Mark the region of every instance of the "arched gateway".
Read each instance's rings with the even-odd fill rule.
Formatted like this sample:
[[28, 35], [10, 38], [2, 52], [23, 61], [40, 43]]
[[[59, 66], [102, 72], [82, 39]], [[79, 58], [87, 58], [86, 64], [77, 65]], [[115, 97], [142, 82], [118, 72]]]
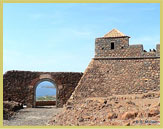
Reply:
[[4, 101], [8, 101], [10, 98], [10, 101], [14, 101], [19, 102], [25, 105], [27, 105], [27, 107], [36, 107], [36, 88], [39, 83], [46, 80], [51, 82], [56, 85], [57, 93], [57, 99], [56, 103], [57, 107], [62, 107], [67, 101], [70, 97], [72, 93], [77, 85], [80, 79], [83, 74], [82, 73], [68, 72], [39, 72], [21, 71], [9, 71], [5, 73], [3, 77], [3, 97]]
[[[36, 107], [37, 106], [36, 103], [36, 91], [37, 87], [40, 83], [44, 81], [48, 81], [52, 83], [52, 84], [56, 86], [56, 99], [55, 104], [50, 103], [52, 104], [51, 105], [56, 105], [57, 108], [58, 106], [58, 101], [59, 101], [58, 97], [58, 93], [59, 89], [61, 90], [63, 86], [62, 85], [60, 82], [61, 81], [55, 80], [55, 78], [50, 74], [41, 74], [39, 77], [39, 78], [32, 80], [30, 85], [32, 86], [29, 86], [33, 88], [33, 103], [32, 107]], [[40, 102], [42, 106], [50, 105], [49, 103], [51, 102], [45, 101], [47, 102], [43, 101], [45, 102]]]
[[[41, 106], [50, 106], [48, 105], [52, 106], [56, 106], [57, 108], [57, 102], [58, 104], [57, 100], [58, 102], [58, 87], [54, 80], [50, 78], [42, 78], [44, 79], [40, 79], [37, 83], [36, 81], [36, 84], [34, 88], [34, 105], [33, 103], [34, 106], [32, 107]], [[56, 97], [55, 96], [55, 100], [48, 101], [50, 100], [47, 101], [43, 100], [45, 101], [41, 101], [37, 102], [36, 99], [36, 93], [38, 92], [36, 92], [39, 85], [40, 84], [43, 82], [46, 82], [44, 81], [51, 82], [52, 83], [54, 88], [56, 89], [56, 93], [54, 93]], [[51, 88], [46, 87], [49, 89]], [[43, 92], [46, 93], [46, 91]]]

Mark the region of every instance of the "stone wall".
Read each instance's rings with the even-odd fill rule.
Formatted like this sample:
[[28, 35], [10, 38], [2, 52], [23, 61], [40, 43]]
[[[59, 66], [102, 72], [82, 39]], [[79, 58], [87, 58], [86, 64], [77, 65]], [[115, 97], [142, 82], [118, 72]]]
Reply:
[[[104, 37], [100, 38], [96, 38], [95, 43], [95, 57], [99, 57], [112, 56], [110, 55], [115, 56], [115, 54], [118, 54], [116, 53], [120, 51], [118, 50], [123, 50], [127, 48], [128, 48], [129, 44], [129, 37], [125, 36], [127, 37], [123, 37], [115, 38], [117, 37], [110, 38], [106, 38]], [[114, 43], [114, 49], [111, 50], [111, 43]]]
[[[95, 42], [95, 56], [96, 58], [101, 57], [140, 57], [155, 56], [159, 56], [160, 50], [160, 46], [161, 45], [157, 44], [156, 49], [155, 51], [151, 50], [150, 52], [145, 52], [143, 49], [143, 45], [141, 44], [133, 45], [129, 45], [129, 39], [128, 37], [108, 38], [102, 37], [104, 38], [97, 38]], [[112, 41], [114, 44], [114, 49], [111, 49], [111, 45]]]
[[20, 71], [7, 71], [3, 76], [3, 97], [4, 101], [8, 100], [12, 101], [21, 102], [19, 103], [25, 104], [29, 107], [34, 107], [35, 105], [35, 92], [37, 84], [42, 81], [47, 80], [51, 81], [55, 83], [57, 88], [57, 105], [58, 107], [62, 107], [66, 102], [69, 98], [77, 85], [82, 75], [82, 73], [68, 72], [40, 72]]
[[79, 83], [72, 95], [69, 102], [73, 100], [77, 100], [90, 97], [105, 97], [113, 95], [137, 94], [146, 93], [152, 91], [159, 91], [160, 89], [160, 58], [158, 57], [149, 58], [144, 58], [99, 58], [101, 59], [96, 58], [92, 59], [92, 60], [89, 65]]
[[160, 44], [157, 44], [156, 47], [157, 52], [156, 55], [159, 56], [160, 56]]
[[6, 120], [10, 119], [14, 114], [15, 116], [15, 114], [18, 110], [23, 109], [23, 105], [20, 103], [12, 101], [3, 101], [3, 119]]
[[56, 105], [56, 101], [36, 101], [36, 106], [52, 106]]
[[[149, 53], [143, 50], [143, 45], [129, 45], [129, 36], [123, 36], [121, 37], [106, 37], [96, 38], [95, 43], [95, 59], [94, 57], [85, 71], [80, 81], [74, 91], [68, 102], [72, 102], [73, 100], [78, 100], [91, 97], [105, 97], [115, 95], [135, 94], [139, 94], [146, 93], [152, 91], [160, 91], [160, 46], [158, 43], [156, 46], [156, 50], [152, 49]], [[114, 47], [112, 49], [111, 44], [114, 44]], [[75, 101], [73, 102], [79, 102]]]

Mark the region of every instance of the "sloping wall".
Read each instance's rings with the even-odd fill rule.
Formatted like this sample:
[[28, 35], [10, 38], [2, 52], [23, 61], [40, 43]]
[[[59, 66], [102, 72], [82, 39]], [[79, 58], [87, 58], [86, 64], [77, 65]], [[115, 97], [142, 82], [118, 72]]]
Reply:
[[[121, 37], [106, 37], [96, 38], [95, 43], [95, 59], [94, 57], [85, 71], [81, 79], [70, 98], [68, 102], [72, 103], [73, 102], [79, 102], [75, 100], [77, 100], [86, 98], [91, 97], [105, 97], [113, 95], [137, 94], [146, 93], [150, 91], [159, 91], [160, 89], [160, 46], [158, 43], [156, 46], [156, 50], [154, 49], [147, 52], [143, 49], [143, 45], [129, 45], [129, 37], [125, 36]], [[114, 48], [111, 47], [111, 44], [114, 44]]]
[[89, 65], [74, 92], [69, 101], [76, 100], [91, 97], [103, 97], [110, 96], [116, 94], [122, 95], [129, 94], [133, 94], [146, 93], [150, 91], [159, 91], [160, 89], [160, 58], [152, 57], [154, 58], [145, 58], [129, 59], [125, 58], [117, 59], [92, 59], [92, 60]]

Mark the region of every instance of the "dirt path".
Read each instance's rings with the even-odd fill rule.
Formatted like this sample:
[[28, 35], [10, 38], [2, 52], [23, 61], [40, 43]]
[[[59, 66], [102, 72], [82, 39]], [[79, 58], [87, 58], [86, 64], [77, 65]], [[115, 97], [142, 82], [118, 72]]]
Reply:
[[41, 126], [45, 125], [46, 127], [47, 122], [56, 114], [62, 111], [62, 108], [50, 107], [40, 107], [38, 108], [26, 108], [21, 110], [10, 120], [4, 120], [3, 122], [4, 126]]

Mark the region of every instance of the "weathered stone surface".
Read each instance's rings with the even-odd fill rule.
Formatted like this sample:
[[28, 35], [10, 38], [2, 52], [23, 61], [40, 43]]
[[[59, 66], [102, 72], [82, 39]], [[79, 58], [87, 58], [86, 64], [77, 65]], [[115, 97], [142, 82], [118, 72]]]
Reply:
[[135, 112], [133, 111], [131, 112], [125, 112], [122, 116], [122, 117], [123, 120], [134, 119], [136, 116], [137, 118], [138, 112]]
[[34, 102], [35, 90], [38, 83], [45, 80], [53, 81], [56, 85], [58, 91], [57, 94], [57, 105], [58, 107], [62, 107], [66, 102], [69, 98], [77, 85], [82, 75], [82, 73], [64, 72], [39, 72], [21, 71], [9, 71], [5, 73], [3, 77], [3, 97], [4, 101], [12, 100], [13, 101], [19, 102], [23, 104], [25, 104], [29, 107], [33, 107], [34, 106]]
[[159, 91], [160, 89], [160, 59], [156, 58], [157, 59], [130, 59], [124, 60], [122, 59], [116, 60], [98, 59], [100, 60], [92, 59], [92, 60], [78, 84], [69, 101], [75, 101], [79, 99], [90, 97], [105, 97], [114, 95], [119, 94], [119, 95], [126, 94], [139, 94], [146, 93], [154, 91]]
[[3, 119], [6, 120], [10, 119], [15, 113], [16, 112], [24, 107], [23, 106], [21, 103], [20, 103], [12, 101], [3, 101]]
[[[141, 99], [143, 98], [141, 97], [149, 93], [141, 93], [143, 94], [120, 95], [116, 95], [108, 97], [94, 97], [86, 98], [81, 100], [77, 100], [79, 101], [78, 103], [74, 103], [73, 108], [67, 108], [66, 104], [65, 106], [62, 113], [57, 114], [49, 123], [51, 125], [62, 125], [66, 126], [69, 125], [74, 126], [72, 125], [79, 126], [105, 126], [114, 125], [119, 126], [124, 125], [122, 126], [143, 125], [159, 125], [160, 117], [160, 112], [157, 110], [160, 109], [159, 102], [159, 98], [154, 96], [158, 95], [154, 95], [153, 99], [149, 97]], [[153, 94], [159, 94], [159, 92], [153, 92]], [[152, 105], [156, 105], [154, 107], [154, 109]], [[152, 121], [156, 121], [153, 124]], [[118, 104], [116, 103], [114, 102], [118, 102]], [[150, 113], [150, 118], [149, 116]]]
[[157, 116], [159, 113], [160, 115], [160, 110], [157, 108], [154, 108], [150, 109], [150, 110], [148, 114], [148, 117]]
[[115, 113], [108, 113], [108, 119], [112, 119], [117, 118], [117, 114]]
[[[121, 37], [106, 37], [96, 38], [95, 43], [95, 57], [122, 57], [145, 57], [156, 56], [160, 56], [160, 46], [161, 45], [157, 44], [156, 49], [151, 50], [148, 52], [147, 53], [144, 49], [143, 51], [143, 46], [142, 44], [136, 45], [129, 45], [129, 38], [131, 38], [127, 36], [123, 36]], [[111, 44], [114, 44], [114, 48], [112, 50]]]
[[56, 105], [56, 101], [36, 101], [36, 106], [52, 106]]
[[[44, 79], [48, 78], [53, 80], [57, 84], [59, 92], [58, 99], [59, 97], [59, 105], [67, 104], [64, 107], [64, 111], [54, 117], [54, 119], [50, 121], [50, 125], [70, 125], [74, 126], [87, 125], [101, 125], [105, 126], [110, 125], [124, 125], [128, 126], [133, 125], [159, 125], [160, 117], [160, 106], [159, 102], [160, 92], [160, 45], [156, 45], [156, 50], [154, 49], [147, 52], [143, 49], [143, 45], [129, 45], [129, 36], [118, 36], [114, 35], [113, 37], [105, 37], [97, 38], [95, 42], [95, 58], [92, 59], [84, 74], [78, 73], [71, 75], [73, 73], [50, 73], [34, 72], [30, 73], [26, 72], [19, 74], [17, 74], [21, 72], [16, 72], [11, 76], [7, 75], [4, 81], [4, 85], [7, 87], [4, 93], [7, 94], [8, 89], [11, 94], [3, 98], [8, 99], [13, 96], [14, 100], [24, 103], [28, 103], [29, 105], [33, 105], [34, 97], [34, 89], [36, 84], [40, 79]], [[24, 91], [25, 94], [23, 96], [21, 91]], [[155, 119], [155, 123], [151, 122]], [[18, 78], [15, 81], [14, 78]], [[67, 101], [68, 97], [70, 99]]]
[[[160, 46], [158, 43], [155, 50], [150, 50], [150, 52], [143, 51], [143, 45], [129, 45], [129, 36], [121, 36], [115, 37], [115, 33], [113, 37], [105, 37], [97, 38], [95, 42], [95, 58], [93, 58], [84, 73], [75, 90], [71, 96], [68, 102], [72, 103], [84, 98], [93, 97], [105, 97], [114, 95], [133, 94], [139, 94], [146, 93], [154, 91], [160, 91], [160, 56], [159, 54], [160, 50]], [[113, 48], [112, 46], [113, 43]]]

